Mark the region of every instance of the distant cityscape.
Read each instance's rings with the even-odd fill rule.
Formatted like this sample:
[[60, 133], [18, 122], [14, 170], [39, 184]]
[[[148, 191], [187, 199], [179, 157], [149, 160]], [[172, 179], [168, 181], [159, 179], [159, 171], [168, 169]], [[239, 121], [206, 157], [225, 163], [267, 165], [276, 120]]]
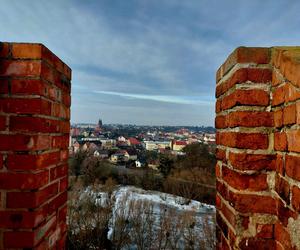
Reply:
[[70, 135], [70, 155], [74, 154], [80, 151], [87, 151], [97, 157], [108, 160], [112, 163], [118, 165], [124, 165], [134, 167], [141, 167], [146, 165], [151, 168], [156, 169], [159, 163], [155, 157], [150, 162], [146, 162], [145, 156], [145, 152], [178, 156], [185, 154], [184, 149], [187, 145], [195, 143], [201, 143], [206, 144], [213, 149], [215, 145], [215, 130], [213, 127], [195, 126], [189, 126], [185, 127], [179, 126], [150, 126], [115, 124], [104, 124], [100, 118], [98, 123], [92, 124], [82, 123], [72, 124]]

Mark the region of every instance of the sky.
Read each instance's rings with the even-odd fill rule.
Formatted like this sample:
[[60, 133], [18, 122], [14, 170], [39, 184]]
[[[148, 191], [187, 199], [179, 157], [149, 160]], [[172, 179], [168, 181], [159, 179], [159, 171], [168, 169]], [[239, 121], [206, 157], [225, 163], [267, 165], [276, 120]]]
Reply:
[[72, 68], [72, 95], [71, 118], [72, 123], [84, 122], [96, 123], [100, 117], [104, 123], [114, 123], [148, 125], [181, 125], [214, 126], [215, 82], [215, 72], [233, 50], [239, 46], [259, 46], [300, 45], [300, 1], [294, 0], [141, 0], [0, 0], [0, 41], [17, 42], [33, 42], [42, 43], [46, 46]]

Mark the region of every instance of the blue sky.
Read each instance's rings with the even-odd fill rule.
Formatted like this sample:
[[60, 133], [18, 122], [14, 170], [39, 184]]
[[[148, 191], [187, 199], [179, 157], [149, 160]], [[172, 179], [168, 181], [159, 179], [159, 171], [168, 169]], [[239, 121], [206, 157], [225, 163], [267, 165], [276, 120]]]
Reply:
[[292, 0], [250, 0], [208, 0], [47, 0], [0, 0], [0, 41], [33, 42], [43, 43], [73, 69], [72, 92], [72, 122], [95, 122], [101, 117], [105, 123], [125, 123], [159, 125], [214, 125], [214, 111], [215, 72], [231, 51], [238, 46], [257, 46], [300, 45], [300, 1]]

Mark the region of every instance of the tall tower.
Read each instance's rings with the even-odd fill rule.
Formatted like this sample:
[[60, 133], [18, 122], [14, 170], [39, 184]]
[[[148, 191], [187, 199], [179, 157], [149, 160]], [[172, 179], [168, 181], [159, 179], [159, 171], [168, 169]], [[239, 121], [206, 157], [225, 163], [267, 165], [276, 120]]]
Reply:
[[102, 126], [102, 119], [99, 119], [98, 123], [98, 127], [101, 128]]

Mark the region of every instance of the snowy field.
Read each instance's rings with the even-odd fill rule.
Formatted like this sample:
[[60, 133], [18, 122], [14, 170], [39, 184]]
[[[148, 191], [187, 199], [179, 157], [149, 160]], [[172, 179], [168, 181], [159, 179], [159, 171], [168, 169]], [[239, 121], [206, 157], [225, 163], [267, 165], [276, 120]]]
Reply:
[[[116, 240], [124, 234], [130, 235], [135, 240], [126, 246], [119, 249], [214, 249], [213, 243], [208, 241], [214, 241], [215, 215], [215, 208], [214, 206], [172, 195], [155, 191], [148, 191], [131, 186], [120, 186], [113, 191], [110, 195], [105, 192], [92, 190], [88, 188], [82, 193], [82, 197], [87, 196], [93, 197], [97, 205], [105, 205], [108, 200], [113, 200], [112, 205], [112, 214], [109, 224], [108, 239], [112, 240]], [[122, 231], [115, 228], [120, 228], [120, 218], [128, 224], [123, 224]], [[190, 245], [187, 248], [187, 241]], [[138, 236], [138, 232], [142, 232]]]

